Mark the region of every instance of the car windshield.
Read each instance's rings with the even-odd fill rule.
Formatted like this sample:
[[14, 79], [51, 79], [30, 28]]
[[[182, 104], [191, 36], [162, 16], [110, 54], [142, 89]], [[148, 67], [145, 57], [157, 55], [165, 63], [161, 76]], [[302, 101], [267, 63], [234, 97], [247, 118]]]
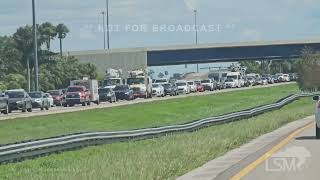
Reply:
[[160, 87], [160, 85], [158, 84], [153, 84], [152, 86], [155, 88]]
[[189, 85], [194, 85], [194, 82], [188, 82]]
[[170, 84], [163, 84], [162, 86], [165, 88], [170, 88]]
[[10, 98], [24, 98], [24, 92], [6, 92], [5, 94]]
[[204, 80], [202, 81], [200, 82], [202, 83], [210, 83], [210, 80]]
[[128, 78], [127, 80], [127, 84], [130, 85], [144, 84], [144, 78]]
[[104, 93], [109, 93], [110, 92], [110, 88], [102, 88], [104, 89], [99, 89], [98, 92], [99, 94]]
[[53, 96], [57, 96], [60, 95], [60, 91], [48, 91], [49, 94]]
[[128, 86], [123, 85], [121, 86], [116, 86], [114, 89], [114, 91], [119, 91], [128, 90], [129, 89]]
[[29, 96], [32, 98], [42, 98], [42, 94], [38, 92], [32, 92], [28, 94], [30, 95]]
[[234, 82], [234, 79], [226, 79], [225, 83], [226, 82]]
[[227, 78], [234, 79], [238, 79], [238, 76], [236, 75], [232, 76], [227, 76]]
[[83, 91], [83, 88], [79, 87], [69, 87], [67, 91], [68, 92], [79, 92]]
[[164, 83], [169, 82], [165, 79], [159, 79], [154, 81], [156, 82], [154, 83]]
[[122, 82], [121, 81], [120, 79], [108, 79], [104, 81], [104, 85], [107, 86], [118, 85]]
[[184, 82], [180, 83], [176, 83], [177, 86], [186, 86], [186, 83], [182, 83]]

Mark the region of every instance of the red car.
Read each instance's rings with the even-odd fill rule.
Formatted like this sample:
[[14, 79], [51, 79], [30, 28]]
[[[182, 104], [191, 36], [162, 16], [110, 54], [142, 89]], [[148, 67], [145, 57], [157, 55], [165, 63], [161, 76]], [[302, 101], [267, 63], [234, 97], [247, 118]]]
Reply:
[[204, 92], [205, 90], [204, 86], [200, 83], [198, 82], [196, 83], [197, 87], [197, 91], [200, 92]]
[[54, 104], [54, 105], [58, 106], [62, 106], [63, 104], [64, 98], [64, 94], [63, 90], [51, 90], [47, 92], [52, 96]]

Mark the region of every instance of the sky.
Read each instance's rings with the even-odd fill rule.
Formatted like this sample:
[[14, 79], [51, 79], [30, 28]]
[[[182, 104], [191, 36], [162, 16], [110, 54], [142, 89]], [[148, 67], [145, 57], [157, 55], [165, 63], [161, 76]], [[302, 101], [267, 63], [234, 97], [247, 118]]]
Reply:
[[[109, 0], [110, 44], [111, 48], [145, 47], [190, 44], [195, 44], [194, 9], [197, 10], [198, 43], [220, 43], [270, 40], [294, 40], [320, 38], [320, 0], [222, 0], [119, 0]], [[63, 23], [69, 27], [70, 31], [63, 43], [64, 51], [92, 50], [103, 49], [103, 22], [101, 12], [106, 10], [105, 0], [36, 0], [37, 23], [42, 23], [48, 21], [54, 24]], [[0, 36], [13, 34], [19, 26], [32, 25], [32, 13], [31, 0], [1, 0], [0, 17]], [[59, 41], [55, 39], [52, 43], [53, 50], [58, 51]]]

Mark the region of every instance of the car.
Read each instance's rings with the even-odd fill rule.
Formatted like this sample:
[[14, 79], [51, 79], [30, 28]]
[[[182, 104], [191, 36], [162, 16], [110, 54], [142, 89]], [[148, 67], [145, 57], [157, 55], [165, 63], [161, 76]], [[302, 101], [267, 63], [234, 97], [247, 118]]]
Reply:
[[274, 75], [278, 76], [277, 77], [278, 82], [284, 82], [284, 80], [285, 82], [284, 77], [282, 73], [278, 73]]
[[274, 83], [279, 83], [280, 82], [277, 75], [272, 75], [271, 78], [273, 79]]
[[65, 96], [65, 100], [64, 107], [68, 107], [66, 106], [72, 107], [76, 104], [80, 104], [83, 106], [90, 105], [91, 100], [90, 99], [90, 93], [88, 89], [87, 90], [85, 86], [69, 86], [67, 89]]
[[267, 85], [268, 83], [268, 79], [264, 77], [262, 79], [261, 77], [261, 82], [262, 84], [260, 85]]
[[53, 98], [49, 93], [45, 93], [46, 98], [49, 100], [50, 106], [50, 107], [54, 107], [54, 105], [55, 107]]
[[175, 84], [178, 88], [178, 93], [181, 94], [190, 94], [191, 90], [190, 92], [190, 87], [186, 81], [176, 81]]
[[44, 92], [40, 91], [33, 91], [35, 92], [30, 92], [29, 95], [31, 97], [32, 103], [32, 107], [35, 108], [40, 108], [42, 110], [46, 109], [47, 111], [51, 107], [48, 97], [46, 96]]
[[216, 87], [214, 81], [210, 79], [205, 79], [207, 80], [202, 80], [201, 83], [203, 85], [206, 91], [207, 90], [212, 91], [216, 89]]
[[7, 95], [9, 99], [8, 98], [9, 106], [9, 113], [13, 112], [11, 111], [16, 111], [20, 110], [23, 112], [32, 112], [32, 100], [29, 95], [25, 90], [21, 89], [12, 89], [14, 90], [9, 90], [5, 91], [5, 95]]
[[236, 81], [235, 80], [231, 78], [228, 78], [225, 80], [226, 88], [234, 88], [239, 87], [236, 85]]
[[290, 81], [297, 81], [298, 77], [296, 73], [290, 73], [289, 76], [290, 77]]
[[247, 78], [248, 83], [249, 82], [251, 86], [255, 86], [256, 84], [255, 78], [250, 76], [248, 77]]
[[189, 81], [187, 82], [190, 87], [190, 91], [193, 92], [197, 92], [197, 86], [195, 82], [193, 81]]
[[164, 87], [164, 90], [166, 97], [167, 95], [174, 96], [178, 95], [178, 88], [174, 85], [170, 83], [166, 83], [161, 85]]
[[263, 85], [263, 82], [261, 78], [259, 77], [255, 79], [256, 85]]
[[100, 101], [101, 101], [104, 102], [102, 101], [113, 103], [117, 101], [116, 95], [112, 88], [100, 88], [98, 91]]
[[63, 106], [64, 102], [64, 91], [62, 90], [50, 90], [46, 92], [48, 93], [52, 96], [53, 100], [53, 104], [56, 106]]
[[202, 81], [197, 81], [195, 82], [196, 84], [198, 93], [199, 92], [204, 92], [205, 90], [204, 85], [200, 82]]
[[316, 138], [319, 139], [320, 139], [320, 97], [318, 96], [314, 96], [313, 99], [316, 103], [315, 104], [315, 112], [316, 128]]
[[8, 114], [9, 112], [9, 97], [3, 93], [1, 91], [0, 93], [0, 113], [4, 114]]
[[163, 97], [165, 96], [165, 92], [164, 87], [160, 84], [153, 84], [152, 87], [152, 95], [155, 96], [159, 97]]
[[289, 74], [283, 74], [283, 81], [286, 82], [290, 82], [290, 78]]
[[129, 101], [134, 99], [133, 90], [127, 85], [118, 85], [112, 90], [114, 90], [116, 97], [116, 99], [121, 100], [127, 100]]

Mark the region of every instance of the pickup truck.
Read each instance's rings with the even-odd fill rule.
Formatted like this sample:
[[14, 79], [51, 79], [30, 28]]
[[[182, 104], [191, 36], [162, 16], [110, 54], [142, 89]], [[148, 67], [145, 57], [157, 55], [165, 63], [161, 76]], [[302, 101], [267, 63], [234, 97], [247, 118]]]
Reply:
[[82, 106], [90, 105], [90, 93], [88, 89], [87, 90], [85, 86], [69, 86], [66, 93], [66, 99], [65, 97], [66, 102], [64, 105], [65, 107], [69, 106], [70, 107], [74, 106], [76, 104], [82, 104]]
[[3, 93], [0, 92], [0, 112], [4, 114], [8, 114], [9, 113], [9, 109], [8, 96], [7, 96]]

